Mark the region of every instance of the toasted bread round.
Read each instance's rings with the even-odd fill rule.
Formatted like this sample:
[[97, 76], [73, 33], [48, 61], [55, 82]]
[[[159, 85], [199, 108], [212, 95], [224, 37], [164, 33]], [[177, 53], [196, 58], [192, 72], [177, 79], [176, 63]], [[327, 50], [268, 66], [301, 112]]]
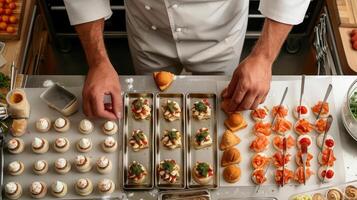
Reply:
[[238, 166], [234, 165], [229, 165], [231, 166], [227, 166], [224, 170], [223, 173], [223, 177], [226, 182], [230, 183], [234, 183], [240, 180], [241, 174], [241, 170]]

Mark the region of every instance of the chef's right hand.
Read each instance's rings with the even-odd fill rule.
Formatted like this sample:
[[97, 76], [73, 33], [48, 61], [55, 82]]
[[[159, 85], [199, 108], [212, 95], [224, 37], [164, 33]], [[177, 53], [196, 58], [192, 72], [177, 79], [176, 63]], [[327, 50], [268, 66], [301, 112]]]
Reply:
[[[83, 101], [83, 110], [85, 114], [89, 117], [94, 118], [104, 118], [108, 119], [113, 120], [121, 118], [122, 108], [121, 88], [118, 75], [116, 71], [110, 62], [106, 62], [90, 68], [87, 75], [82, 93]], [[104, 100], [104, 95], [111, 95], [112, 105], [112, 110], [105, 109]]]

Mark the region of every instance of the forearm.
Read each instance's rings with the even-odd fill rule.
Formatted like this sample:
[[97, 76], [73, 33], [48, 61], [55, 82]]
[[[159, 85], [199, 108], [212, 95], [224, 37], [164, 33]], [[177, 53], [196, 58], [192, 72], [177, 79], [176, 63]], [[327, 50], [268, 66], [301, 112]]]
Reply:
[[291, 25], [282, 23], [266, 18], [264, 24], [261, 35], [251, 53], [252, 56], [256, 56], [266, 60], [272, 63], [273, 63], [279, 53], [282, 46], [293, 26]]
[[106, 51], [103, 37], [104, 23], [104, 19], [100, 19], [95, 21], [94, 21], [77, 25], [75, 27], [76, 30], [79, 35], [80, 40], [82, 44], [87, 60], [89, 67], [91, 68], [100, 66], [101, 63], [106, 62], [110, 62]]

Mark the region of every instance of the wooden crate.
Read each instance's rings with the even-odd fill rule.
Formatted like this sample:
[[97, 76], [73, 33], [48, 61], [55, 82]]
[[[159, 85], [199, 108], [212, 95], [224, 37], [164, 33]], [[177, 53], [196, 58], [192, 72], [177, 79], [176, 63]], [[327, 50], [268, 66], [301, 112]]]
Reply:
[[13, 24], [11, 25], [15, 28], [15, 32], [13, 33], [7, 33], [6, 31], [2, 30], [0, 32], [0, 40], [15, 40], [19, 39], [21, 32], [21, 30], [23, 19], [25, 3], [26, 0], [15, 0], [16, 5], [16, 9], [13, 11], [13, 15], [15, 15], [16, 16], [18, 20], [17, 24]]

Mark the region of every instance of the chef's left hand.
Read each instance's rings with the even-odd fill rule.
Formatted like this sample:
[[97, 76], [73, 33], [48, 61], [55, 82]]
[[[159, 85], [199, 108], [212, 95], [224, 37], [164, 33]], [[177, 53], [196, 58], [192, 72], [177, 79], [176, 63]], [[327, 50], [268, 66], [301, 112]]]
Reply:
[[250, 55], [244, 60], [239, 64], [234, 73], [226, 91], [225, 91], [222, 98], [228, 98], [230, 99], [228, 111], [230, 112], [254, 109], [260, 104], [264, 102], [270, 88], [271, 77], [272, 71], [272, 63], [270, 60], [258, 55]]

